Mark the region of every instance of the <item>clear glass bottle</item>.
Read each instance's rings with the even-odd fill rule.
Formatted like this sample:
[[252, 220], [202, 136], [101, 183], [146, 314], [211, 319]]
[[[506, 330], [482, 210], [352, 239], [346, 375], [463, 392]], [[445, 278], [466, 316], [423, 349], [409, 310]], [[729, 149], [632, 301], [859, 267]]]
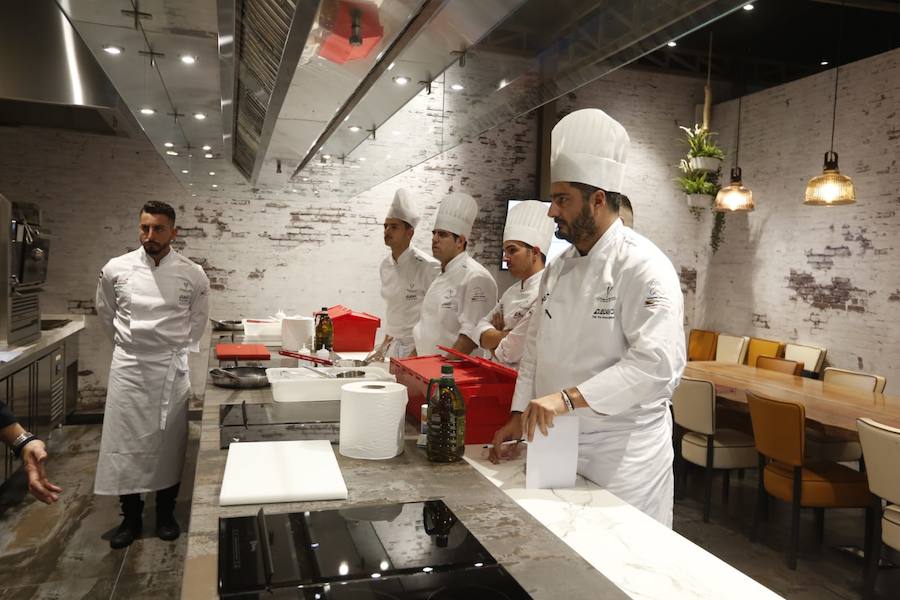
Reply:
[[455, 384], [453, 376], [453, 366], [443, 365], [441, 369], [441, 378], [430, 380], [426, 393], [428, 401], [427, 417], [426, 454], [429, 460], [435, 462], [454, 462], [461, 459], [465, 450], [465, 437], [466, 409], [463, 396]]

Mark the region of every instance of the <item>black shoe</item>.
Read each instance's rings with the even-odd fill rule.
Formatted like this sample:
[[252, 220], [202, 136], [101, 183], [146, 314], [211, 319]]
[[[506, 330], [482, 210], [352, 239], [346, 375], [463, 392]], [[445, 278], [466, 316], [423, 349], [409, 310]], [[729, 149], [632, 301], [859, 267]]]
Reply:
[[136, 518], [126, 516], [114, 533], [110, 541], [110, 547], [113, 549], [120, 549], [129, 546], [134, 540], [139, 538], [142, 532], [142, 520], [140, 517]]
[[157, 513], [156, 518], [156, 533], [159, 538], [165, 541], [174, 541], [179, 537], [181, 532], [180, 527], [174, 517], [173, 512], [168, 512], [164, 513]]

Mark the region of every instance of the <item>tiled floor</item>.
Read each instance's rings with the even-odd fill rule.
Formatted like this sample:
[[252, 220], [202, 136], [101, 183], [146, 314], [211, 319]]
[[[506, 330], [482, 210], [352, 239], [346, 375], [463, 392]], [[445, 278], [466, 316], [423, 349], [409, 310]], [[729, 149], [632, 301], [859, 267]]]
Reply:
[[[165, 542], [156, 538], [152, 501], [145, 508], [143, 537], [125, 550], [111, 550], [108, 539], [121, 520], [118, 501], [115, 497], [93, 496], [92, 488], [99, 444], [100, 426], [68, 426], [54, 434], [48, 473], [51, 480], [64, 488], [64, 492], [58, 504], [46, 506], [27, 496], [22, 473], [0, 493], [0, 600], [18, 599], [158, 599], [179, 597], [186, 543], [184, 534], [176, 542]], [[183, 529], [187, 529], [199, 428], [192, 424], [186, 464], [175, 515]]]
[[[145, 531], [142, 538], [126, 550], [110, 550], [107, 538], [121, 520], [115, 498], [93, 496], [92, 488], [100, 431], [100, 426], [75, 426], [65, 428], [54, 442], [50, 478], [66, 489], [60, 503], [46, 507], [25, 495], [22, 480], [0, 492], [0, 600], [157, 599], [179, 598], [186, 536], [171, 544], [155, 538], [152, 506], [145, 507]], [[692, 477], [688, 497], [675, 503], [675, 530], [790, 600], [848, 600], [861, 598], [862, 562], [833, 549], [841, 544], [862, 544], [863, 511], [838, 510], [827, 513], [825, 544], [816, 546], [811, 512], [803, 515], [800, 559], [797, 571], [787, 569], [784, 554], [789, 517], [787, 507], [774, 502], [762, 542], [752, 545], [747, 538], [755, 499], [755, 477], [751, 471], [742, 482], [733, 476], [729, 504], [722, 505], [720, 480], [716, 480], [711, 523], [703, 523], [699, 472]], [[192, 424], [188, 456], [177, 511], [179, 522], [186, 529], [199, 430]], [[879, 599], [900, 599], [900, 568], [882, 569], [879, 579]]]

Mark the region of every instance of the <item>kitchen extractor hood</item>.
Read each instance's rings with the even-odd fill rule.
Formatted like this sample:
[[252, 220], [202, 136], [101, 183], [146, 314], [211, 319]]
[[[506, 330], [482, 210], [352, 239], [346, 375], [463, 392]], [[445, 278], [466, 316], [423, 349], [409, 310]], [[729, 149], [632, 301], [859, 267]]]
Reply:
[[64, 14], [52, 0], [7, 0], [2, 6], [0, 20], [0, 125], [25, 125], [69, 129], [106, 134], [122, 134], [124, 106], [114, 88]]

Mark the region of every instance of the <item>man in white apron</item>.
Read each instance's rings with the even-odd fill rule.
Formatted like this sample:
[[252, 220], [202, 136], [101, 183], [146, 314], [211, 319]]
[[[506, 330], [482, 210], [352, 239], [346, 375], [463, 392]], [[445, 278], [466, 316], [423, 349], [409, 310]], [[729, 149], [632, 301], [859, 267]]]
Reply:
[[476, 326], [497, 302], [497, 285], [488, 271], [466, 252], [467, 242], [478, 212], [478, 205], [470, 195], [462, 193], [451, 193], [442, 199], [436, 218], [432, 238], [432, 252], [441, 265], [441, 272], [428, 289], [422, 305], [420, 318], [413, 331], [417, 356], [439, 354], [438, 344], [469, 354], [477, 348]]
[[[536, 428], [545, 435], [555, 416], [571, 412], [580, 418], [578, 472], [664, 524], [671, 526], [673, 502], [671, 419], [668, 406], [685, 364], [683, 299], [677, 274], [670, 261], [653, 243], [623, 225], [618, 215], [629, 136], [620, 124], [598, 109], [585, 109], [566, 116], [553, 128], [551, 150], [552, 203], [549, 214], [558, 224], [557, 234], [574, 245], [544, 270], [537, 309], [531, 322], [512, 404], [514, 415], [494, 438], [495, 449], [504, 441], [525, 435], [532, 440]], [[502, 457], [502, 449], [493, 454], [494, 461]]]
[[518, 281], [506, 290], [497, 304], [479, 323], [475, 330], [476, 339], [482, 348], [491, 352], [492, 359], [513, 369], [517, 369], [524, 350], [528, 324], [535, 307], [542, 272], [555, 227], [554, 221], [548, 217], [546, 204], [538, 201], [525, 201], [514, 206], [508, 214], [503, 237], [503, 251], [510, 272]]
[[374, 355], [374, 360], [384, 360], [393, 357], [401, 358], [410, 356], [414, 351], [413, 328], [419, 319], [423, 300], [428, 289], [440, 271], [439, 261], [412, 245], [411, 241], [420, 218], [411, 193], [403, 188], [397, 190], [384, 222], [384, 243], [392, 251], [380, 264], [381, 295], [387, 304], [384, 323], [385, 337], [380, 350]]
[[114, 549], [128, 546], [142, 532], [143, 493], [156, 491], [156, 533], [162, 540], [175, 540], [181, 532], [173, 514], [183, 465], [187, 439], [187, 414], [190, 385], [188, 374], [188, 351], [199, 351], [199, 342], [207, 323], [209, 281], [200, 266], [174, 251], [170, 245], [177, 233], [174, 208], [164, 202], [147, 202], [140, 212], [140, 248], [111, 260], [101, 270], [96, 296], [98, 318], [114, 342], [94, 493], [101, 495], [119, 495], [124, 518], [109, 543]]

